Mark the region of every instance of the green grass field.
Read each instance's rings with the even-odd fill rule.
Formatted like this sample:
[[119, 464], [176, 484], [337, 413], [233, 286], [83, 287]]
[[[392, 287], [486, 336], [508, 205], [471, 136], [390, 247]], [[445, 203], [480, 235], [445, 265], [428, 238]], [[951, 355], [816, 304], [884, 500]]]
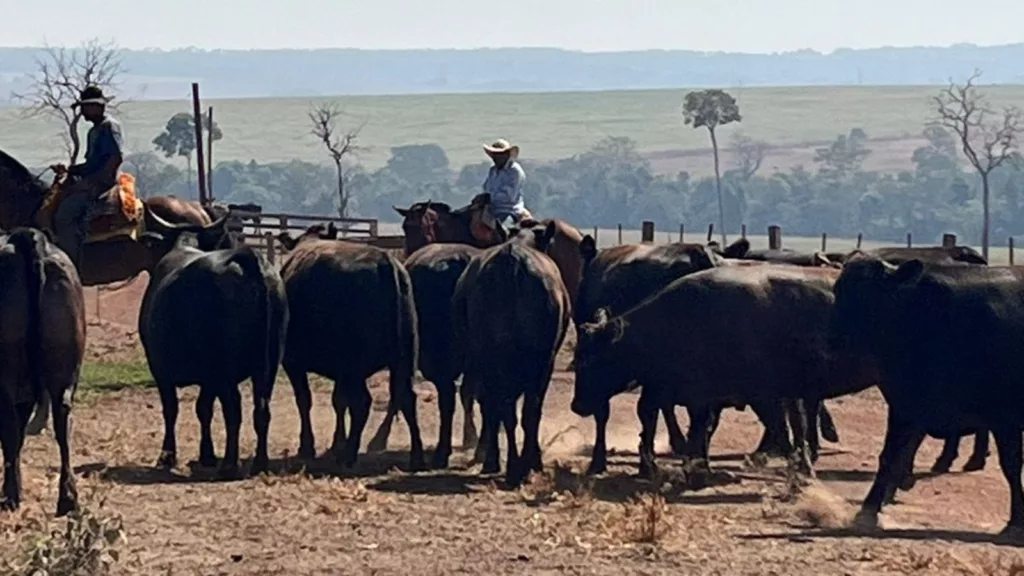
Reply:
[[[337, 99], [351, 116], [352, 125], [367, 121], [360, 138], [360, 162], [369, 167], [378, 167], [387, 160], [391, 146], [418, 143], [438, 143], [446, 149], [454, 167], [485, 159], [479, 145], [503, 136], [521, 145], [523, 158], [542, 160], [560, 159], [582, 151], [606, 136], [627, 136], [637, 141], [643, 153], [660, 153], [708, 148], [707, 132], [684, 127], [679, 109], [685, 90], [571, 93], [342, 97]], [[744, 117], [741, 129], [751, 136], [779, 146], [806, 147], [806, 143], [828, 140], [859, 126], [873, 138], [916, 138], [933, 112], [931, 100], [941, 87], [921, 87], [849, 87], [743, 88], [730, 91], [737, 97]], [[226, 136], [215, 145], [215, 160], [272, 161], [296, 159], [327, 160], [317, 143], [308, 133], [307, 111], [313, 99], [252, 99], [203, 102], [215, 108], [215, 118]], [[60, 141], [55, 135], [56, 127], [40, 120], [23, 120], [19, 108], [0, 108], [0, 147], [31, 166], [42, 165], [61, 159]], [[147, 150], [171, 114], [192, 109], [189, 101], [127, 102], [120, 113], [130, 151]], [[1013, 104], [1024, 105], [1024, 86], [984, 87], [994, 105]], [[723, 145], [735, 128], [723, 129]], [[677, 166], [661, 166], [668, 172]], [[700, 167], [708, 163], [701, 156]]]

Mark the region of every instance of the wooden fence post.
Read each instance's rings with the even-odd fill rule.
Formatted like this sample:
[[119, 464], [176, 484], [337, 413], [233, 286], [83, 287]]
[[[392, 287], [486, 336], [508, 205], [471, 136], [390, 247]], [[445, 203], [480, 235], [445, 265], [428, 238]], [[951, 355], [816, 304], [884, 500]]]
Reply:
[[1009, 265], [1014, 267], [1014, 254], [1015, 242], [1013, 236], [1009, 237], [1008, 248]]
[[768, 234], [769, 250], [780, 250], [782, 245], [782, 236], [781, 227], [776, 225], [768, 226]]
[[911, 248], [912, 246], [912, 233], [908, 231], [907, 236], [907, 248]]
[[742, 223], [741, 228], [741, 238], [745, 239], [747, 236], [747, 225]]
[[956, 246], [957, 238], [955, 234], [943, 234], [942, 239], [942, 248], [952, 248]]
[[642, 221], [641, 238], [641, 243], [650, 243], [654, 242], [655, 227], [654, 222], [650, 221]]
[[827, 241], [827, 233], [823, 232], [821, 236], [821, 251], [824, 252], [826, 251]]
[[595, 245], [597, 245], [598, 239], [598, 226], [594, 226], [593, 231], [593, 238]]
[[620, 246], [623, 242], [622, 231], [622, 227], [621, 223], [619, 224], [618, 225], [618, 243]]
[[199, 84], [194, 82], [191, 86], [192, 90], [193, 114], [194, 127], [196, 144], [195, 150], [196, 160], [196, 170], [199, 193], [199, 201], [202, 206], [206, 206], [208, 202], [206, 188], [206, 176], [204, 156], [203, 126], [199, 95]]
[[857, 238], [856, 249], [861, 249], [862, 243], [862, 239], [863, 235], [862, 233], [858, 233]]
[[276, 246], [274, 237], [271, 232], [266, 232], [264, 235], [268, 260], [271, 265], [274, 265], [276, 260]]
[[680, 222], [679, 229], [679, 241], [680, 243], [684, 242], [684, 224]]
[[706, 240], [709, 244], [712, 240], [714, 231], [714, 223], [709, 223], [708, 228], [707, 236], [707, 240]]

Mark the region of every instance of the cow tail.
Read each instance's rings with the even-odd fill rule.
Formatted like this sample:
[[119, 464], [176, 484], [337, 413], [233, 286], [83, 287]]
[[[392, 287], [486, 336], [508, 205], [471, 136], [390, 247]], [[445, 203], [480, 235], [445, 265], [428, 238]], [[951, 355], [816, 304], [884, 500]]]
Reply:
[[258, 253], [250, 248], [245, 248], [235, 252], [228, 261], [238, 264], [242, 269], [245, 276], [253, 280], [259, 291], [264, 305], [264, 319], [262, 328], [263, 336], [263, 361], [259, 369], [266, 385], [272, 384], [275, 377], [278, 361], [277, 349], [278, 345], [277, 338], [278, 333], [274, 325], [274, 303], [264, 275], [263, 261]]
[[15, 232], [9, 237], [9, 241], [21, 256], [25, 265], [26, 281], [26, 289], [28, 300], [28, 316], [26, 342], [27, 375], [37, 402], [42, 397], [44, 386], [42, 375], [43, 356], [42, 349], [42, 323], [41, 313], [45, 273], [43, 252], [40, 239], [41, 234], [33, 230], [21, 230]]
[[389, 280], [394, 283], [396, 300], [395, 307], [397, 318], [396, 332], [398, 345], [397, 364], [392, 370], [396, 368], [402, 372], [407, 374], [410, 379], [415, 377], [418, 361], [417, 313], [416, 311], [410, 276], [401, 264], [394, 258], [389, 258], [392, 276]]

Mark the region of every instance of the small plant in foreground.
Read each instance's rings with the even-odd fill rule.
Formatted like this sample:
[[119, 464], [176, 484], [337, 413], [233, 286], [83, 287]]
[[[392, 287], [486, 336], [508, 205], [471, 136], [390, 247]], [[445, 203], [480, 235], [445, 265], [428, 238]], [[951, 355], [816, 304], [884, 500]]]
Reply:
[[89, 508], [80, 505], [79, 509], [72, 512], [65, 518], [65, 526], [61, 529], [54, 529], [48, 534], [29, 534], [24, 551], [20, 558], [7, 561], [6, 572], [18, 576], [88, 576], [106, 574], [119, 559], [118, 546], [127, 542], [121, 516], [101, 516]]
[[667, 512], [667, 505], [663, 494], [652, 492], [636, 496], [632, 496], [624, 505], [624, 535], [631, 541], [639, 543], [657, 544], [661, 538], [668, 530], [670, 526], [666, 518]]

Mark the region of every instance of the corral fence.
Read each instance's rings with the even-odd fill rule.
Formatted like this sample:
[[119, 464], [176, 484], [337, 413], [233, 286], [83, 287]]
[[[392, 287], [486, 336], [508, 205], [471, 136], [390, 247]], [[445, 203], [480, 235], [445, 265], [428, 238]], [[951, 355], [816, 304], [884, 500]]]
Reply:
[[339, 237], [349, 241], [363, 242], [392, 251], [401, 251], [404, 246], [404, 235], [380, 235], [378, 220], [369, 218], [343, 218], [335, 216], [311, 215], [284, 213], [265, 213], [257, 206], [239, 206], [231, 205], [229, 209], [229, 229], [242, 235], [245, 243], [263, 251], [271, 263], [277, 264], [281, 259], [283, 248], [277, 238], [282, 232], [293, 236], [300, 234], [313, 225], [334, 223], [339, 232]]

